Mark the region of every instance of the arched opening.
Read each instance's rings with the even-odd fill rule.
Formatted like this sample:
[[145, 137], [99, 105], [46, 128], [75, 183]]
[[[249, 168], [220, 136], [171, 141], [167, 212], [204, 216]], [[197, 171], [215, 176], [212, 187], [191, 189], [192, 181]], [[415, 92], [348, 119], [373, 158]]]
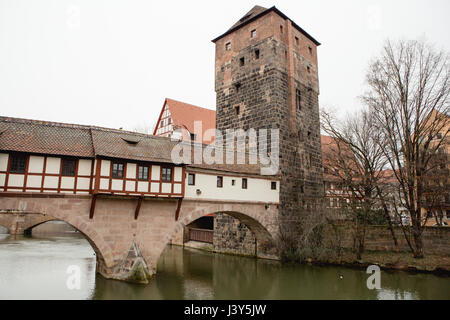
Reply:
[[24, 230], [24, 234], [27, 235], [46, 236], [44, 235], [65, 236], [70, 236], [74, 234], [81, 234], [78, 230], [66, 222], [65, 221], [54, 219], [56, 220], [49, 220], [41, 222], [32, 226], [28, 227]]
[[203, 210], [198, 213], [193, 213], [183, 219], [177, 228], [169, 243], [186, 247], [200, 249], [220, 253], [233, 254], [264, 258], [277, 259], [277, 252], [275, 242], [273, 236], [261, 222], [249, 215], [236, 211], [221, 211], [223, 210], [205, 215]]

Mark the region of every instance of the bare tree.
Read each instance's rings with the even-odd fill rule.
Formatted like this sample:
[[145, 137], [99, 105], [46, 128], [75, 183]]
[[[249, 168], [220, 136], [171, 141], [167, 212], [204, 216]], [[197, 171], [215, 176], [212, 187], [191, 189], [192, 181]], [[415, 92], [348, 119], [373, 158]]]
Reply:
[[324, 166], [332, 167], [329, 170], [339, 183], [340, 187], [338, 193], [347, 201], [342, 201], [340, 210], [348, 212], [352, 218], [355, 230], [354, 239], [354, 249], [358, 259], [361, 259], [361, 255], [364, 251], [364, 244], [367, 224], [371, 216], [381, 208], [385, 218], [388, 222], [395, 244], [398, 245], [386, 205], [384, 195], [380, 186], [385, 178], [384, 172], [387, 162], [379, 143], [380, 134], [374, 124], [372, 116], [366, 109], [352, 116], [348, 116], [344, 122], [338, 122], [336, 117], [330, 111], [322, 111], [321, 117], [322, 129], [333, 138], [334, 142], [324, 155]]
[[439, 149], [441, 143], [432, 143], [433, 137], [447, 127], [443, 133], [444, 139], [448, 134], [449, 95], [450, 91], [449, 74], [449, 54], [442, 51], [438, 51], [425, 42], [415, 41], [399, 41], [395, 43], [387, 41], [384, 46], [381, 56], [371, 63], [367, 76], [368, 92], [363, 96], [363, 100], [370, 110], [380, 134], [380, 145], [386, 158], [393, 170], [398, 181], [398, 191], [403, 207], [408, 210], [412, 224], [414, 258], [423, 258], [424, 254], [422, 238], [422, 233], [427, 217], [421, 214], [424, 200], [424, 193], [423, 178], [429, 168], [429, 163], [433, 156]]

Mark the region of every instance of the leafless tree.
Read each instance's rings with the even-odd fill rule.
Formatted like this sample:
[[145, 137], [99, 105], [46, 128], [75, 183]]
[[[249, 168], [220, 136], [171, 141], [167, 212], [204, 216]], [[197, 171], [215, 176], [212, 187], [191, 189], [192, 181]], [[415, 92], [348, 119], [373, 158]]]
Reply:
[[429, 168], [429, 163], [433, 156], [439, 150], [441, 143], [431, 143], [437, 133], [443, 132], [444, 140], [448, 133], [449, 95], [450, 91], [449, 74], [449, 53], [437, 50], [432, 46], [423, 41], [402, 41], [394, 43], [387, 41], [384, 46], [382, 54], [371, 63], [366, 78], [369, 90], [363, 95], [363, 100], [370, 110], [380, 134], [381, 147], [384, 155], [392, 168], [398, 181], [398, 191], [403, 207], [407, 209], [410, 215], [413, 238], [413, 250], [415, 258], [424, 258], [422, 234], [427, 217], [421, 214], [424, 200], [424, 193], [423, 178]]
[[349, 115], [344, 122], [339, 122], [334, 114], [329, 111], [322, 111], [321, 117], [322, 129], [333, 138], [333, 142], [324, 155], [324, 166], [329, 167], [328, 171], [332, 174], [340, 186], [339, 195], [347, 201], [342, 201], [340, 210], [349, 214], [354, 224], [354, 249], [358, 259], [361, 259], [361, 255], [364, 251], [364, 245], [366, 229], [370, 216], [381, 208], [385, 218], [388, 221], [395, 244], [398, 244], [392, 227], [392, 223], [386, 205], [383, 191], [381, 186], [385, 177], [384, 171], [387, 161], [380, 147], [380, 134], [374, 124], [372, 116], [369, 111], [363, 110], [353, 115]]

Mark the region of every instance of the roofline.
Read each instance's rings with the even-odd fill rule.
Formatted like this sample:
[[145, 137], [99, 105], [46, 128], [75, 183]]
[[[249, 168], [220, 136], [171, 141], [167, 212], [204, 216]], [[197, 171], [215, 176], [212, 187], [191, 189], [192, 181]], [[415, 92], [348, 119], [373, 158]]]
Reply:
[[287, 19], [291, 21], [293, 26], [318, 46], [322, 45], [308, 33], [294, 22], [293, 20], [288, 17], [278, 9], [274, 6], [270, 8], [253, 17], [233, 28], [227, 31], [223, 34], [212, 40], [213, 44], [214, 43], [220, 39], [233, 32], [263, 16], [273, 11], [279, 15], [284, 19], [286, 20]]

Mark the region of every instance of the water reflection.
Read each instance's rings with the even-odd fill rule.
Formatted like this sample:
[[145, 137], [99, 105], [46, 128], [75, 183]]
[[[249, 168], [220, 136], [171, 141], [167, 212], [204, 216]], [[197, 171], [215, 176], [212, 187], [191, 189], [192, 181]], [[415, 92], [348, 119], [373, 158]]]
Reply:
[[[321, 267], [290, 265], [282, 265], [275, 261], [262, 260], [202, 252], [192, 249], [168, 246], [159, 261], [157, 274], [149, 285], [139, 285], [105, 279], [95, 274], [95, 258], [94, 253], [88, 242], [79, 235], [72, 235], [68, 237], [31, 237], [0, 235], [0, 299], [450, 299], [450, 278], [424, 274], [411, 274], [400, 272], [382, 272], [381, 279], [382, 290], [368, 290], [366, 286], [367, 274], [362, 270], [334, 267]], [[69, 265], [79, 265], [82, 271], [81, 290], [68, 290], [66, 283], [68, 275], [66, 271]]]

